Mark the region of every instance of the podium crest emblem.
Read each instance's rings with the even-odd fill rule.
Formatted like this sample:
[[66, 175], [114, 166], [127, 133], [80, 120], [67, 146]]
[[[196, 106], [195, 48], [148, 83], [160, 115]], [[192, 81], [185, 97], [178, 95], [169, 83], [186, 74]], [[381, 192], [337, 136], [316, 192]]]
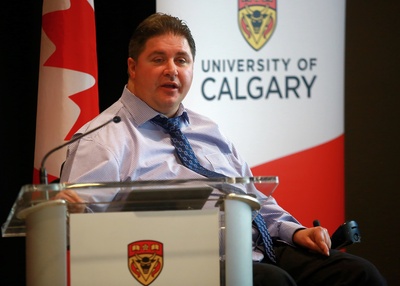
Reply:
[[275, 29], [277, 20], [277, 0], [238, 0], [238, 22], [241, 33], [249, 45], [256, 51], [260, 50], [267, 42], [271, 37]]
[[163, 245], [161, 242], [150, 240], [143, 240], [137, 241], [128, 244], [128, 265], [130, 272], [135, 279], [142, 285], [146, 286], [152, 283], [160, 274], [163, 267]]

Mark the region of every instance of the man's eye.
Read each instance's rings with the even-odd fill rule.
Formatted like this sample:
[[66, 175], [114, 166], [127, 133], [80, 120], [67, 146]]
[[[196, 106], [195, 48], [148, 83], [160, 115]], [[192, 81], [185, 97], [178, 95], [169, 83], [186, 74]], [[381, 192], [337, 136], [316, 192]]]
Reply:
[[182, 58], [178, 59], [177, 58], [176, 62], [181, 65], [186, 64], [187, 63], [186, 59]]
[[154, 57], [153, 62], [158, 63], [159, 63], [163, 62], [163, 58], [155, 58]]

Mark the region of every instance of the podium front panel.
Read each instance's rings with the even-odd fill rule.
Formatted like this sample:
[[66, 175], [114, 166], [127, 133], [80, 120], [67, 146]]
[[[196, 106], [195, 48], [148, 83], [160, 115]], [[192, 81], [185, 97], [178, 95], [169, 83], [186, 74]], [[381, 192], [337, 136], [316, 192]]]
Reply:
[[218, 209], [211, 210], [165, 211], [80, 214], [70, 214], [70, 236], [71, 282], [73, 286], [100, 285], [148, 285], [154, 281], [154, 285], [194, 285], [205, 286], [220, 285], [219, 262], [219, 236], [220, 230]]

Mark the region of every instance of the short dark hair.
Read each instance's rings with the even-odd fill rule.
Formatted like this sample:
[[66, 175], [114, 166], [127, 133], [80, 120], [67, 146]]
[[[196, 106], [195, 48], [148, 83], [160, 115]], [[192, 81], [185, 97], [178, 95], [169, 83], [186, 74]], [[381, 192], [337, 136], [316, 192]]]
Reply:
[[185, 22], [177, 17], [162, 13], [156, 13], [151, 15], [139, 24], [133, 33], [130, 40], [129, 45], [129, 57], [137, 60], [140, 54], [144, 49], [146, 42], [151, 38], [156, 36], [163, 35], [169, 33], [176, 35], [182, 36], [186, 38], [190, 47], [192, 55], [194, 60], [196, 52], [196, 48], [194, 39], [189, 28]]

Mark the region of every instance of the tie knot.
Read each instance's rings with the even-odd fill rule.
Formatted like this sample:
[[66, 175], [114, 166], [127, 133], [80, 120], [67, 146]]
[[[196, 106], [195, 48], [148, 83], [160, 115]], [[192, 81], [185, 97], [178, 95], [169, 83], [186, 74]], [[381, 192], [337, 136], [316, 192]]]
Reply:
[[177, 117], [169, 118], [158, 115], [152, 119], [150, 120], [153, 122], [158, 125], [162, 127], [169, 132], [172, 132], [180, 129], [179, 122], [180, 124], [180, 117]]

